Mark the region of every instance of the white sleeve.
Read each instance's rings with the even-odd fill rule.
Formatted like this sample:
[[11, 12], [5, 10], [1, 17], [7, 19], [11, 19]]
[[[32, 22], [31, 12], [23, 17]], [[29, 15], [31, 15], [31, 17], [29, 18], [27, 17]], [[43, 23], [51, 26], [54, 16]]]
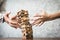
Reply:
[[0, 13], [0, 23], [3, 23], [3, 14]]

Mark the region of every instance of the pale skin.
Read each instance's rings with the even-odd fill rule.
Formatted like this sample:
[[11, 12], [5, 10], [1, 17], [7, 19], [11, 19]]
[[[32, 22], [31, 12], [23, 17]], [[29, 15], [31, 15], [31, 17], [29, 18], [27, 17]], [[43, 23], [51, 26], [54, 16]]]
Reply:
[[[60, 18], [60, 11], [58, 11], [54, 13], [49, 14], [45, 11], [41, 11], [43, 12], [40, 14], [35, 14], [34, 19], [36, 17], [38, 18], [34, 20], [33, 18], [34, 23], [33, 21], [32, 25], [37, 25], [41, 26], [44, 22], [53, 20], [59, 18]], [[4, 18], [5, 22], [6, 22], [11, 26], [15, 28], [19, 28], [19, 24], [17, 23], [16, 16], [13, 16], [10, 20], [9, 17], [9, 13], [6, 13], [4, 16]], [[41, 14], [42, 14], [42, 15], [41, 16]]]
[[9, 24], [10, 26], [14, 28], [18, 28], [19, 26], [18, 22], [17, 24], [16, 16], [13, 16], [10, 20], [9, 18], [9, 14], [11, 13], [6, 13], [4, 16], [4, 18], [5, 22]]
[[[60, 11], [58, 11], [54, 13], [49, 14], [45, 11], [41, 11], [43, 12], [40, 14], [35, 14], [34, 19], [36, 17], [38, 18], [34, 20], [33, 18], [33, 21], [35, 21], [31, 24], [36, 25], [37, 25], [41, 26], [44, 22], [53, 20], [59, 18], [60, 18]], [[41, 14], [42, 14], [42, 15], [41, 16]]]

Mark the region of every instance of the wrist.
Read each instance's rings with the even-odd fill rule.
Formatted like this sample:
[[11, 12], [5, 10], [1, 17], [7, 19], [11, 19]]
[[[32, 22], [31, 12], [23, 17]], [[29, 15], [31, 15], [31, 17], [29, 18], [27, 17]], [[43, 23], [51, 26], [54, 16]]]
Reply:
[[48, 20], [52, 20], [52, 15], [50, 14], [48, 14]]

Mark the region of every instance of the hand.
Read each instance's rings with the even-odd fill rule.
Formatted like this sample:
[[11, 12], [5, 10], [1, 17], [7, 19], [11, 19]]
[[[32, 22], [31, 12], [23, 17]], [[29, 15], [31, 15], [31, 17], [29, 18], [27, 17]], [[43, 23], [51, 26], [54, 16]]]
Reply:
[[44, 11], [43, 10], [41, 14], [43, 15], [35, 14], [37, 15], [33, 16], [38, 18], [34, 20], [33, 18], [34, 23], [33, 21], [32, 25], [37, 25], [41, 26], [44, 22], [49, 20], [50, 19], [48, 14]]
[[18, 22], [17, 24], [16, 16], [13, 16], [10, 20], [9, 18], [9, 14], [11, 13], [6, 13], [4, 16], [4, 18], [5, 22], [6, 22], [11, 26], [15, 28], [18, 28], [19, 26]]

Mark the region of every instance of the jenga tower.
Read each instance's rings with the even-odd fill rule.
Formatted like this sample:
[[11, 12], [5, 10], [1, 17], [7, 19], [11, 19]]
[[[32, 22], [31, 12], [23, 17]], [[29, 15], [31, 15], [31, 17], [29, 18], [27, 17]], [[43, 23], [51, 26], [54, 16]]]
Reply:
[[22, 10], [18, 12], [17, 15], [17, 20], [20, 25], [21, 30], [22, 28], [23, 40], [33, 40], [33, 33], [32, 26], [29, 21], [28, 12], [29, 11]]

